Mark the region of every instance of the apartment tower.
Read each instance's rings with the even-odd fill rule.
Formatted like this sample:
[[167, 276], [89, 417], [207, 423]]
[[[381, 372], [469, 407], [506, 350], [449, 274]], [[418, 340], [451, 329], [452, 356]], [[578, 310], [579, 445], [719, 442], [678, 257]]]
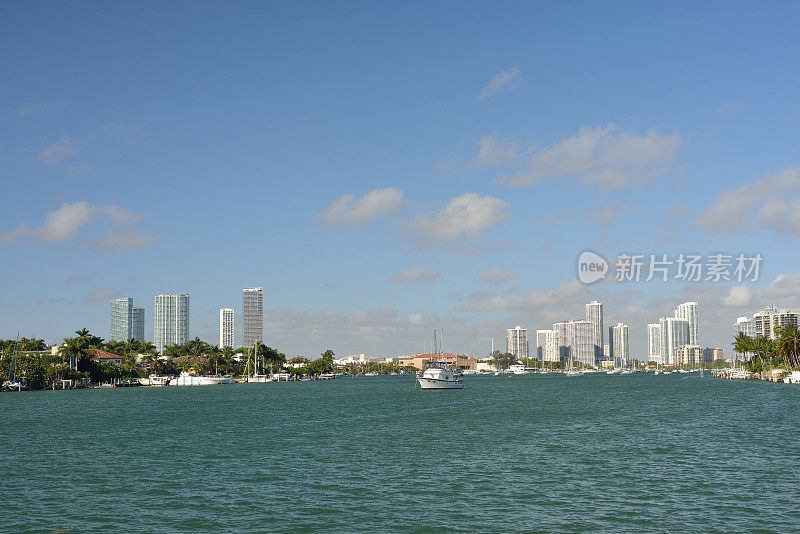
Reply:
[[257, 342], [262, 342], [264, 338], [263, 333], [263, 288], [261, 287], [243, 289], [242, 294], [243, 326], [243, 347], [251, 347]]

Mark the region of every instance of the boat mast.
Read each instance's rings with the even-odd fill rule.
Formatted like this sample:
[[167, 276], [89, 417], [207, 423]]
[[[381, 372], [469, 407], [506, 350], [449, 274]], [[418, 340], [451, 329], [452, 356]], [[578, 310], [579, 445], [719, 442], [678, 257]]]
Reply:
[[476, 359], [477, 359], [478, 355], [477, 354], [477, 333], [476, 320], [475, 316], [473, 316], [474, 336], [474, 341], [473, 354]]
[[12, 378], [12, 372], [13, 370], [14, 372], [15, 363], [15, 355], [16, 355], [19, 338], [19, 331], [18, 333], [15, 341], [14, 350], [12, 356], [12, 360], [11, 365], [9, 369], [9, 381], [14, 382], [16, 381], [15, 373], [15, 371], [13, 377], [13, 381]]

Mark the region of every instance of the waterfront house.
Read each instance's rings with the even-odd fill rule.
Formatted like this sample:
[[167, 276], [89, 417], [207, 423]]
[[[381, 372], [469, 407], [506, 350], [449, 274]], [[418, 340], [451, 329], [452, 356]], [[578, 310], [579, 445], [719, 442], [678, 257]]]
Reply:
[[87, 351], [90, 355], [91, 360], [95, 361], [99, 363], [110, 363], [121, 366], [123, 362], [123, 357], [100, 349], [92, 348], [91, 349], [87, 349]]

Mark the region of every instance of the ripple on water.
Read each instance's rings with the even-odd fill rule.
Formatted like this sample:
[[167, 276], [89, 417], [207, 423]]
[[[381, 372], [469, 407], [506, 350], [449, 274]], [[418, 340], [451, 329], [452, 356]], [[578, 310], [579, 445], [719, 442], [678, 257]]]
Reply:
[[260, 532], [496, 532], [791, 531], [800, 521], [800, 434], [797, 429], [800, 389], [770, 384], [678, 377], [588, 375], [574, 380], [558, 376], [467, 377], [465, 390], [433, 393], [415, 390], [410, 377], [189, 388], [138, 388], [98, 391], [37, 392], [2, 395], [5, 424], [0, 430], [1, 531]]

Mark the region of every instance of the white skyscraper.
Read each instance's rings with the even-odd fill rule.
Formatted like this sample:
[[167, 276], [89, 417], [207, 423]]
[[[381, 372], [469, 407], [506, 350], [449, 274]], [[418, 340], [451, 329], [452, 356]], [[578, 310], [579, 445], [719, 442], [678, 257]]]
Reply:
[[687, 302], [679, 305], [675, 311], [674, 317], [687, 320], [689, 328], [689, 344], [695, 346], [699, 346], [698, 315], [698, 302]]
[[648, 334], [648, 361], [652, 361], [663, 364], [661, 352], [661, 332], [659, 323], [647, 324]]
[[144, 342], [144, 308], [133, 308], [133, 299], [129, 297], [116, 299], [111, 301], [110, 306], [111, 320], [110, 335], [110, 339], [115, 341], [126, 342], [132, 339], [139, 342]]
[[735, 331], [737, 333], [741, 332], [750, 337], [755, 337], [755, 325], [754, 320], [746, 316], [736, 318]]
[[612, 327], [612, 337], [613, 357], [616, 365], [624, 366], [627, 365], [629, 358], [629, 327], [622, 323], [618, 323], [616, 326]]
[[111, 301], [110, 306], [111, 323], [110, 330], [110, 339], [115, 341], [126, 342], [131, 339], [132, 323], [132, 311], [133, 299], [129, 297], [115, 299]]
[[566, 321], [553, 324], [553, 329], [559, 333], [560, 352], [565, 362], [568, 358], [574, 361], [578, 361], [587, 366], [595, 365], [594, 354], [594, 324], [588, 321]]
[[132, 307], [131, 332], [131, 338], [141, 343], [143, 343], [145, 339], [144, 330], [145, 312], [144, 308], [138, 307]]
[[154, 343], [159, 353], [163, 353], [166, 346], [177, 344], [186, 344], [189, 339], [189, 294], [162, 294], [155, 297], [154, 316]]
[[231, 308], [220, 308], [219, 333], [219, 347], [222, 348], [226, 347], [230, 348], [234, 348], [234, 310]]
[[603, 320], [603, 304], [595, 300], [594, 300], [586, 304], [586, 321], [592, 322], [594, 331], [593, 336], [595, 359], [598, 362], [604, 358], [603, 353], [604, 343]]
[[560, 345], [558, 332], [555, 330], [536, 330], [537, 342], [537, 357], [540, 361], [547, 362], [556, 362], [560, 361], [560, 356], [559, 347]]
[[519, 359], [523, 358], [527, 358], [529, 353], [528, 350], [527, 329], [516, 326], [515, 328], [507, 330], [507, 352], [512, 354]]
[[242, 294], [243, 326], [243, 347], [252, 347], [256, 341], [262, 342], [264, 338], [263, 333], [263, 288], [261, 287], [243, 289]]
[[689, 320], [673, 317], [660, 318], [661, 344], [662, 363], [667, 364], [671, 364], [675, 363], [675, 349], [681, 346], [689, 344]]

